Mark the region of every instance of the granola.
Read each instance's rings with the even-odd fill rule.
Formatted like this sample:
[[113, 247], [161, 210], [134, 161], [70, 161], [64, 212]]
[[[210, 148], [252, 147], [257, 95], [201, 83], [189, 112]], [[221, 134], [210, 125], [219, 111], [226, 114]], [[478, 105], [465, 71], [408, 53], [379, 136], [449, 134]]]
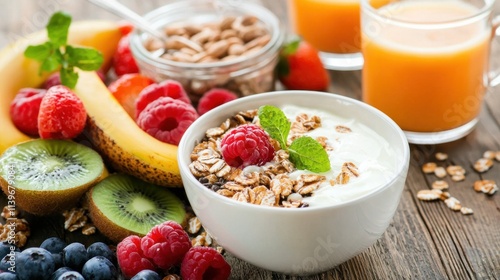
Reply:
[[[261, 166], [252, 166], [242, 169], [232, 167], [224, 161], [220, 147], [220, 142], [231, 129], [243, 124], [254, 124], [259, 125], [258, 110], [241, 111], [228, 118], [218, 125], [207, 130], [204, 137], [193, 149], [189, 166], [190, 171], [198, 180], [202, 184], [218, 194], [240, 202], [286, 208], [300, 208], [309, 206], [308, 199], [314, 197], [315, 192], [321, 188], [347, 188], [359, 177], [363, 175], [364, 169], [359, 168], [359, 163], [355, 160], [346, 160], [333, 166], [327, 176], [297, 169], [290, 159], [289, 151], [281, 148], [278, 141], [271, 139], [271, 143], [275, 150], [274, 156], [271, 161]], [[290, 144], [294, 139], [306, 135], [310, 135], [320, 143], [324, 150], [328, 153], [337, 151], [336, 147], [340, 137], [351, 137], [356, 134], [356, 130], [344, 124], [331, 126], [333, 137], [329, 134], [322, 136], [323, 121], [319, 114], [303, 111], [290, 118], [290, 131], [284, 144]]]

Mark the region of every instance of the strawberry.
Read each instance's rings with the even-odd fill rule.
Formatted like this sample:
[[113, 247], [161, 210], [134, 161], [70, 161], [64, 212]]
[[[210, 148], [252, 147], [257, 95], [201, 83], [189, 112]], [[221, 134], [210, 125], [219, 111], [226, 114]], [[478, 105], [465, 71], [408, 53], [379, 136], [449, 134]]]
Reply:
[[281, 83], [289, 90], [310, 90], [323, 91], [327, 90], [330, 80], [328, 72], [324, 67], [319, 56], [318, 50], [316, 49], [307, 42], [302, 40], [294, 40], [284, 46], [280, 52], [279, 62], [277, 66], [278, 77]]
[[119, 41], [117, 48], [113, 58], [113, 67], [116, 75], [119, 76], [130, 73], [138, 73], [139, 69], [130, 49], [130, 33], [122, 37]]
[[127, 74], [121, 76], [116, 80], [111, 83], [108, 87], [110, 91], [130, 116], [135, 119], [136, 114], [135, 103], [138, 96], [141, 91], [146, 87], [154, 83], [154, 81], [148, 77], [137, 73]]
[[130, 22], [123, 20], [122, 20], [118, 22], [119, 29], [122, 35], [123, 36], [127, 35], [133, 31], [134, 27]]

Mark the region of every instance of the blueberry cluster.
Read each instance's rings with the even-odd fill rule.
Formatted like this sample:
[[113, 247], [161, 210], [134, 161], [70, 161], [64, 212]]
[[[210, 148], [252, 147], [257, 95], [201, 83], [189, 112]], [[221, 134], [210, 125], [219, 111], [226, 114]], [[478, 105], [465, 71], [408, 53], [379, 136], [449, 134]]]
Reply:
[[27, 280], [87, 280], [91, 279], [96, 280], [109, 280], [118, 279], [120, 275], [120, 271], [117, 265], [116, 254], [109, 246], [102, 242], [96, 242], [87, 247], [80, 243], [76, 242], [68, 244], [63, 240], [57, 237], [50, 237], [43, 241], [39, 247], [33, 247], [22, 250], [17, 249], [6, 243], [0, 243], [0, 272], [0, 280], [4, 279]]

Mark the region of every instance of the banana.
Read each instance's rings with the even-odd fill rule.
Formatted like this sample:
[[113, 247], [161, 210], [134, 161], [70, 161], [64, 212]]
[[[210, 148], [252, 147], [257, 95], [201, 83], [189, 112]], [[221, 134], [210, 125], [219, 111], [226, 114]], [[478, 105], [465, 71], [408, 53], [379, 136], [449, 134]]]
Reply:
[[[127, 173], [149, 182], [160, 185], [171, 187], [181, 187], [182, 184], [176, 158], [177, 152], [177, 146], [161, 142], [140, 129], [116, 100], [95, 72], [89, 72], [79, 71], [79, 79], [74, 91], [84, 104], [88, 115], [88, 120], [84, 133], [94, 146], [114, 169]], [[48, 75], [38, 75], [39, 63], [24, 57], [23, 53], [27, 46], [43, 43], [47, 40], [46, 31], [40, 31], [18, 41], [4, 49], [0, 54], [0, 76], [3, 80], [0, 84], [0, 130], [2, 134], [0, 138], [0, 154], [9, 147], [30, 138], [19, 131], [10, 120], [9, 107], [12, 100], [19, 89], [25, 87], [39, 87]], [[81, 21], [72, 23], [68, 39], [69, 44], [93, 47], [101, 51], [105, 59], [104, 69], [108, 69], [121, 34], [116, 23], [108, 21]]]
[[177, 146], [165, 143], [160, 141], [141, 130], [135, 122], [113, 96], [97, 75], [93, 72], [79, 72], [80, 77], [74, 91], [84, 104], [88, 115], [88, 120], [85, 132], [86, 136], [94, 146], [115, 169], [132, 175], [149, 182], [159, 185], [170, 187], [178, 187], [182, 186], [177, 160]]
[[[47, 41], [47, 35], [45, 30], [41, 30], [17, 41], [4, 48], [0, 53], [0, 76], [2, 80], [0, 84], [0, 131], [2, 135], [0, 138], [0, 154], [4, 152], [7, 148], [21, 142], [32, 139], [18, 130], [11, 121], [9, 112], [10, 104], [20, 88], [27, 87], [39, 87], [47, 77], [47, 74], [39, 75], [39, 63], [33, 60], [25, 58], [23, 53], [28, 45], [33, 45], [40, 44]], [[68, 39], [69, 44], [93, 47], [101, 51], [104, 56], [104, 65], [105, 69], [109, 68], [117, 43], [121, 36], [117, 23], [110, 21], [80, 21], [75, 22], [71, 25]]]

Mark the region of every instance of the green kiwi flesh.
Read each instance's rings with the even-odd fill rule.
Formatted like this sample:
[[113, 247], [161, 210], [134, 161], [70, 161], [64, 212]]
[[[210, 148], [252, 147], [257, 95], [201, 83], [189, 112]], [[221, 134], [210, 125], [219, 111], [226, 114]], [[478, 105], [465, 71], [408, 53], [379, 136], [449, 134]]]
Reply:
[[112, 240], [118, 242], [127, 236], [133, 234], [142, 236], [148, 233], [153, 226], [171, 220], [181, 224], [184, 220], [186, 215], [184, 205], [180, 199], [166, 188], [146, 182], [126, 174], [112, 174], [94, 186], [89, 193], [89, 211], [93, 222], [100, 232]]
[[16, 204], [28, 212], [39, 215], [43, 215], [55, 213], [74, 205], [83, 195], [92, 186], [100, 179], [105, 169], [103, 161], [99, 154], [90, 148], [72, 141], [64, 140], [36, 139], [20, 143], [6, 150], [0, 157], [0, 183], [4, 192], [8, 195], [15, 195]]

